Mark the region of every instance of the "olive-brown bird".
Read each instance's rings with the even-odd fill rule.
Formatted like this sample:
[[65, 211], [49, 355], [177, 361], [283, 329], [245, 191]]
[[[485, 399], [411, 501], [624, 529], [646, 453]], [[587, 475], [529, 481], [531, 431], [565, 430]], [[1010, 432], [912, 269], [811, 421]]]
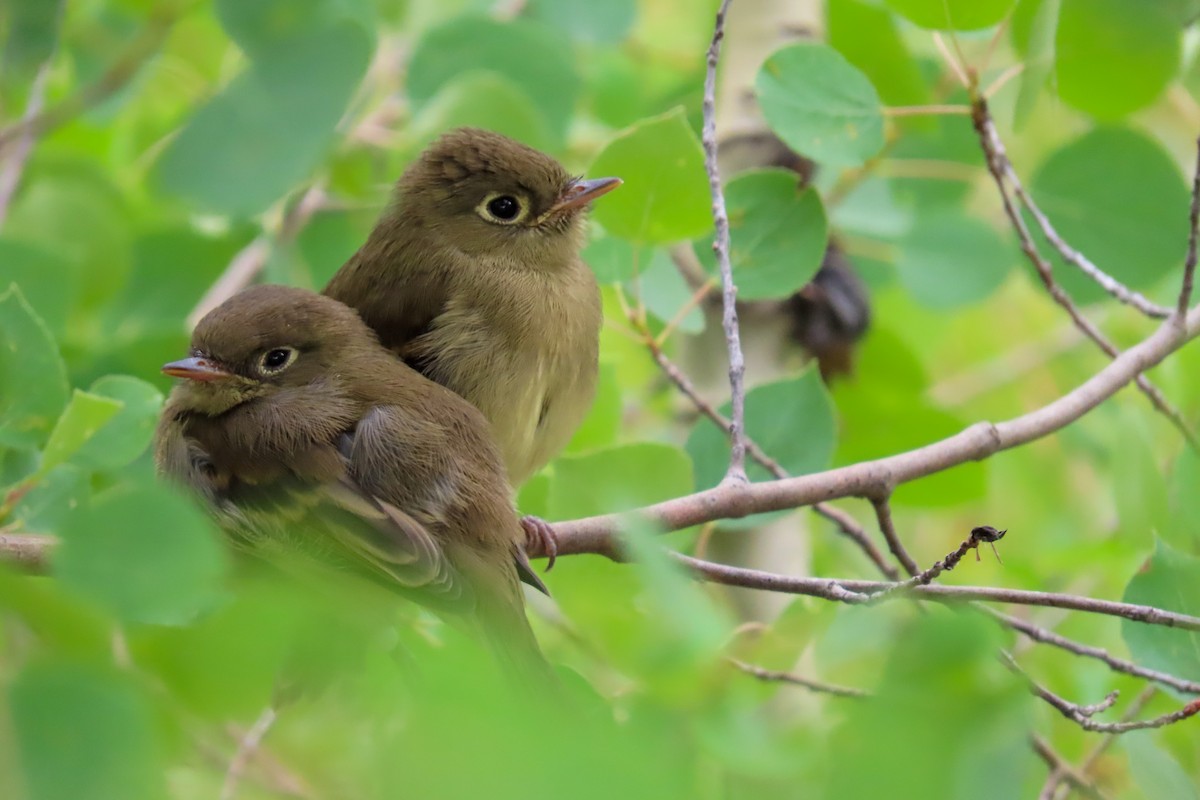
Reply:
[[519, 582], [522, 577], [543, 589], [521, 551], [523, 533], [510, 499], [503, 463], [483, 416], [465, 400], [413, 371], [382, 346], [353, 310], [330, 298], [286, 286], [257, 286], [240, 293], [205, 316], [195, 328], [190, 357], [164, 365], [163, 372], [184, 379], [168, 397], [156, 435], [156, 460], [160, 471], [202, 495], [238, 543], [269, 558], [272, 550], [293, 548], [362, 568], [429, 606], [464, 613], [480, 627], [503, 660], [546, 669], [524, 612]]
[[464, 127], [448, 133], [428, 147], [400, 178], [391, 207], [385, 212], [363, 246], [330, 281], [324, 293], [355, 308], [384, 344], [425, 376], [455, 391], [476, 406], [491, 424], [513, 484], [518, 486], [563, 449], [588, 411], [595, 391], [601, 311], [597, 281], [579, 254], [585, 240], [584, 212], [591, 201], [622, 183], [618, 178], [581, 179], [573, 177], [553, 158], [494, 132]]

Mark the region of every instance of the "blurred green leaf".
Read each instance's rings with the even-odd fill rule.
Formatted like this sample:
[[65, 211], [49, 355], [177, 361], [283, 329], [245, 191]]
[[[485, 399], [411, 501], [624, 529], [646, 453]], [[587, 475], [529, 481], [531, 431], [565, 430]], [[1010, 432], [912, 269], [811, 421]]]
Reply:
[[56, 46], [65, 0], [12, 0], [5, 5], [0, 21], [6, 32], [3, 48], [0, 48], [0, 73], [6, 94], [32, 80], [39, 66], [50, 59]]
[[146, 483], [112, 489], [95, 497], [90, 505], [78, 509], [66, 518], [61, 530], [62, 542], [53, 562], [53, 574], [65, 585], [107, 607], [124, 621], [169, 624], [185, 622], [212, 604], [220, 591], [225, 568], [225, 554], [209, 519], [194, 504], [161, 484]]
[[30, 800], [79, 800], [83, 798], [120, 798], [124, 800], [148, 800], [167, 797], [160, 741], [150, 703], [128, 677], [108, 668], [65, 661], [33, 663], [16, 677], [9, 691], [8, 702]]
[[[925, 396], [929, 380], [912, 351], [891, 331], [877, 325], [861, 346], [853, 384], [846, 382], [835, 384], [832, 391], [841, 426], [835, 463], [840, 465], [887, 456], [913, 449], [957, 433], [967, 426], [966, 422], [938, 407]], [[915, 506], [956, 506], [984, 496], [986, 485], [986, 466], [979, 462], [971, 462], [900, 486], [894, 496], [897, 503]]]
[[1133, 731], [1118, 738], [1128, 757], [1134, 781], [1144, 797], [1177, 800], [1200, 800], [1200, 793], [1192, 777], [1187, 774], [1176, 759], [1166, 750], [1155, 743], [1153, 731]]
[[77, 451], [71, 460], [91, 469], [113, 469], [131, 462], [143, 453], [149, 445], [153, 435], [164, 396], [152, 385], [136, 378], [124, 375], [111, 375], [97, 379], [88, 390], [91, 394], [113, 399], [123, 404], [119, 412]]
[[655, 443], [639, 443], [615, 447], [584, 455], [562, 457], [556, 461], [548, 499], [550, 519], [568, 519], [637, 508], [656, 502], [690, 493], [694, 486], [691, 460], [681, 448]]
[[912, 227], [900, 241], [900, 253], [896, 266], [900, 280], [919, 302], [931, 308], [945, 309], [980, 301], [992, 293], [1003, 282], [1015, 260], [1015, 251], [991, 226], [973, 217], [946, 209], [918, 217]]
[[430, 142], [446, 130], [463, 126], [484, 128], [503, 134], [540, 150], [553, 149], [557, 143], [542, 112], [526, 92], [512, 80], [491, 70], [476, 70], [460, 74], [445, 83], [422, 109], [413, 126], [413, 139], [422, 143]]
[[584, 452], [611, 445], [616, 442], [620, 429], [623, 404], [615, 367], [610, 363], [600, 362], [595, 399], [587, 416], [576, 431], [566, 449], [568, 453]]
[[248, 68], [193, 115], [176, 138], [169, 144], [155, 167], [158, 186], [207, 212], [245, 217], [262, 212], [312, 173], [333, 144], [335, 130], [370, 61], [373, 45], [369, 31], [354, 23], [343, 21], [297, 36], [260, 43]]
[[[1032, 180], [1031, 194], [1062, 236], [1073, 248], [1086, 254], [1100, 268], [1129, 287], [1146, 288], [1172, 270], [1180, 269], [1186, 239], [1188, 192], [1178, 166], [1157, 142], [1134, 130], [1119, 128], [1101, 128], [1082, 135], [1050, 155]], [[1072, 266], [1055, 271], [1060, 282], [1078, 301], [1093, 301], [1107, 296], [1100, 287]]]
[[1037, 0], [1035, 13], [1030, 24], [1030, 31], [1025, 54], [1025, 68], [1021, 74], [1018, 95], [1013, 113], [1013, 124], [1016, 129], [1022, 129], [1032, 113], [1035, 104], [1051, 73], [1055, 59], [1054, 46], [1062, 0]]
[[55, 533], [65, 517], [74, 509], [86, 502], [90, 494], [89, 475], [76, 465], [67, 462], [50, 470], [31, 485], [14, 507], [13, 516], [24, 529], [41, 533]]
[[885, 0], [891, 8], [920, 27], [935, 30], [953, 30], [968, 31], [989, 27], [1003, 21], [1016, 0]]
[[[960, 114], [928, 118], [926, 125], [906, 131], [889, 150], [888, 157], [898, 175], [887, 180], [898, 201], [909, 204], [914, 211], [929, 212], [938, 206], [948, 206], [961, 213], [974, 179], [984, 175], [978, 140], [969, 120]], [[964, 97], [952, 94], [950, 102], [964, 101]]]
[[[654, 250], [648, 264], [643, 264], [637, 283], [642, 301], [650, 314], [665, 324], [673, 322], [687, 304], [692, 302], [695, 292], [680, 273], [668, 252], [662, 248]], [[703, 312], [698, 304], [694, 304], [676, 323], [676, 329], [687, 334], [697, 335], [704, 330], [705, 321]]]
[[1167, 487], [1168, 521], [1161, 533], [1165, 541], [1180, 551], [1193, 555], [1200, 555], [1200, 526], [1197, 522], [1195, 489], [1200, 483], [1200, 455], [1190, 448], [1186, 447], [1181, 449], [1171, 471]]
[[592, 269], [600, 283], [622, 283], [630, 280], [636, 274], [646, 269], [653, 255], [652, 248], [637, 248], [627, 240], [614, 236], [604, 235], [592, 241], [583, 249], [581, 256]]
[[[835, 422], [833, 406], [816, 369], [808, 369], [800, 376], [754, 387], [746, 395], [746, 433], [770, 457], [792, 475], [808, 474], [828, 467], [835, 445]], [[730, 446], [727, 431], [721, 430], [710, 420], [703, 418], [696, 422], [688, 439], [687, 449], [695, 466], [697, 484], [705, 488], [717, 485], [723, 478], [728, 467]], [[755, 480], [769, 480], [776, 477], [748, 457], [747, 466], [750, 477]], [[727, 417], [732, 411], [727, 402], [719, 411]]]
[[[1123, 600], [1128, 603], [1146, 605], [1190, 615], [1200, 615], [1200, 596], [1195, 589], [1200, 583], [1200, 559], [1180, 552], [1160, 539], [1150, 559], [1130, 581], [1125, 590]], [[1122, 635], [1135, 661], [1143, 666], [1164, 671], [1189, 680], [1200, 680], [1200, 633], [1143, 624], [1128, 620], [1121, 620]]]
[[[994, 654], [1000, 642], [994, 627], [981, 625], [969, 615], [942, 612], [913, 617], [895, 641], [882, 681], [870, 701], [849, 705], [846, 716], [832, 736], [829, 758], [830, 779], [823, 796], [852, 798], [885, 797], [919, 797], [925, 800], [955, 800], [966, 797], [994, 800], [1025, 797], [1023, 779], [1041, 768], [1027, 741], [1033, 698], [1019, 679], [1006, 671]], [[933, 708], [937, 708], [937, 724], [920, 724]]]
[[609, 0], [600, 4], [589, 0], [530, 0], [525, 9], [525, 14], [561, 30], [580, 42], [607, 44], [620, 42], [627, 34], [634, 21], [637, 11], [637, 0]]
[[62, 258], [50, 247], [0, 238], [0, 286], [6, 287], [15, 283], [55, 336], [61, 336], [65, 330], [69, 314], [78, 298], [77, 266]]
[[555, 31], [537, 22], [526, 20], [499, 22], [483, 17], [463, 16], [427, 31], [417, 43], [407, 66], [409, 96], [418, 110], [423, 109], [448, 82], [465, 73], [481, 70], [494, 72], [520, 89], [536, 104], [556, 150], [563, 140], [580, 90], [580, 81], [569, 45]]
[[878, 93], [868, 78], [834, 49], [823, 44], [805, 43], [786, 47], [772, 54], [763, 65], [755, 82], [756, 91], [764, 114], [772, 130], [796, 152], [819, 163], [834, 166], [857, 166], [878, 153], [883, 145], [883, 121]]
[[92, 659], [102, 662], [111, 658], [112, 638], [112, 622], [93, 606], [63, 591], [61, 586], [43, 578], [15, 574], [5, 565], [0, 565], [0, 606], [13, 614], [51, 651], [76, 657]]
[[124, 404], [120, 401], [76, 389], [52, 431], [43, 451], [39, 476], [68, 460], [123, 408]]
[[702, 234], [712, 226], [707, 179], [700, 142], [687, 124], [682, 109], [675, 109], [663, 115], [641, 121], [609, 141], [587, 170], [590, 176], [615, 176], [623, 179], [625, 185], [596, 205], [593, 216], [611, 234], [641, 244], [662, 244], [693, 238]]
[[[725, 190], [731, 241], [730, 257], [739, 300], [781, 299], [789, 296], [811, 281], [821, 264], [828, 242], [828, 233], [825, 211], [819, 195], [814, 189], [801, 187], [794, 172], [778, 169], [743, 172], [730, 181]], [[697, 241], [695, 248], [698, 258], [715, 277], [719, 273], [712, 247], [715, 236]]]
[[18, 287], [13, 286], [0, 294], [0, 445], [23, 447], [37, 446], [43, 442], [68, 399], [68, 387], [65, 369], [55, 343], [45, 325], [25, 300]]
[[215, 7], [216, 14], [222, 26], [232, 39], [253, 59], [272, 59], [275, 55], [275, 48], [288, 46], [296, 40], [318, 35], [339, 24], [352, 23], [365, 30], [372, 30], [376, 23], [372, 0], [217, 0]]
[[929, 102], [929, 91], [913, 58], [901, 37], [894, 18], [888, 10], [863, 0], [829, 0], [827, 6], [828, 42], [850, 62], [864, 73], [876, 88], [883, 102], [892, 105], [916, 105]]
[[1055, 75], [1059, 94], [1068, 104], [1104, 120], [1117, 120], [1150, 104], [1161, 94], [1180, 66], [1182, 28], [1167, 4], [1137, 0], [1062, 0], [1055, 42]]

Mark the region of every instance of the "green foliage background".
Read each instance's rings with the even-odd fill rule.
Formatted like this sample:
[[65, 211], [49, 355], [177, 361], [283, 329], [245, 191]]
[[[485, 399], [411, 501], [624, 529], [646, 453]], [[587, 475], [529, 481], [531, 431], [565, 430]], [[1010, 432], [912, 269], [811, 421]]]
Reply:
[[[664, 249], [691, 240], [704, 263], [713, 230], [699, 138], [701, 86], [715, 3], [686, 0], [531, 0], [525, 3], [431, 0], [13, 0], [1, 9], [0, 110], [13, 126], [43, 83], [47, 108], [69, 110], [33, 145], [0, 231], [0, 533], [52, 533], [63, 541], [44, 577], [0, 567], [0, 796], [49, 800], [217, 797], [240, 731], [274, 703], [279, 717], [239, 787], [242, 798], [278, 797], [294, 778], [311, 797], [1029, 797], [1045, 775], [1027, 740], [1036, 731], [1076, 764], [1099, 740], [1036, 702], [994, 656], [1012, 637], [974, 614], [892, 605], [862, 610], [801, 598], [772, 611], [680, 576], [648, 531], [632, 532], [633, 565], [572, 556], [547, 576], [558, 610], [535, 603], [534, 625], [571, 691], [542, 703], [510, 697], [471, 644], [420, 611], [335, 574], [297, 581], [232, 562], [204, 513], [154, 480], [146, 449], [167, 383], [157, 367], [186, 351], [186, 315], [234, 256], [260, 235], [270, 249], [263, 279], [319, 288], [364, 238], [402, 167], [441, 130], [463, 123], [493, 128], [553, 153], [580, 173], [623, 176], [626, 186], [597, 204], [587, 257], [605, 286], [607, 315], [598, 403], [567, 453], [522, 490], [522, 509], [556, 520], [619, 511], [714, 485], [728, 456], [716, 428], [691, 418], [625, 324], [617, 287], [633, 300], [673, 356], [717, 365], [724, 354]], [[1020, 63], [1025, 66], [991, 101], [1016, 167], [1066, 238], [1108, 272], [1161, 303], [1172, 303], [1186, 246], [1187, 178], [1199, 121], [1195, 0], [830, 0], [813, 14], [823, 36], [758, 53], [754, 89], [774, 133], [822, 165], [810, 191], [775, 170], [728, 176], [735, 274], [747, 299], [784, 299], [814, 275], [829, 235], [838, 238], [871, 288], [875, 319], [852, 378], [827, 388], [788, 351], [748, 395], [749, 432], [795, 474], [919, 447], [979, 419], [1011, 417], [1049, 402], [1104, 365], [1032, 280], [1000, 211], [967, 116], [896, 116], [889, 107], [964, 101], [929, 32], [944, 30], [986, 85]], [[1066, 591], [1200, 613], [1200, 534], [1194, 509], [1200, 462], [1132, 389], [1051, 439], [901, 487], [894, 498], [900, 532], [924, 565], [942, 557], [977, 523], [1007, 528], [1003, 563], [968, 560], [945, 581]], [[1200, 797], [1200, 743], [1193, 720], [1162, 731], [1124, 736], [1096, 772], [1113, 797]], [[1077, 614], [1031, 613], [1040, 624], [1153, 667], [1200, 681], [1200, 637]], [[1030, 648], [1018, 657], [1038, 679], [1078, 703], [1096, 702], [1114, 687], [1132, 699], [1140, 682], [1054, 649]], [[869, 565], [826, 525], [799, 512], [777, 516], [815, 575], [875, 577]], [[831, 698], [754, 680], [727, 665], [725, 655], [872, 690], [872, 701]], [[1058, 277], [1124, 345], [1150, 327], [1065, 266]], [[1192, 421], [1200, 405], [1200, 349], [1189, 347], [1152, 374]], [[278, 225], [313, 184], [327, 201], [294, 236]], [[743, 522], [718, 529], [715, 542], [735, 545], [756, 533]], [[1183, 700], [1160, 692], [1144, 714], [1168, 711]], [[769, 4], [734, 2], [730, 26]], [[695, 531], [665, 539], [688, 551]], [[68, 106], [100, 86], [89, 108]], [[844, 505], [870, 523], [865, 503]]]

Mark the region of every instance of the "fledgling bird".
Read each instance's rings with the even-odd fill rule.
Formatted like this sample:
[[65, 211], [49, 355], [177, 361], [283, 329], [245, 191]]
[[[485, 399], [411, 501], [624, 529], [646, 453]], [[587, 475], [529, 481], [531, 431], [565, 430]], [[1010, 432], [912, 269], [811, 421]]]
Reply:
[[539, 671], [548, 669], [525, 616], [519, 581], [525, 579], [542, 588], [520, 548], [524, 535], [511, 502], [503, 464], [484, 418], [468, 402], [409, 368], [382, 346], [353, 310], [328, 297], [288, 286], [256, 286], [240, 293], [205, 316], [194, 330], [190, 357], [164, 365], [163, 372], [184, 379], [169, 395], [156, 434], [156, 462], [161, 472], [201, 495], [240, 545], [269, 558], [273, 550], [294, 548], [359, 568], [428, 606], [462, 613], [478, 626], [502, 660]]
[[472, 402], [490, 422], [514, 486], [518, 486], [561, 451], [587, 413], [594, 396], [602, 315], [597, 281], [579, 254], [585, 240], [584, 213], [590, 202], [621, 184], [617, 177], [585, 180], [571, 176], [555, 159], [501, 135], [480, 129], [464, 128], [451, 131], [429, 146], [399, 179], [393, 201], [364, 244], [330, 281], [324, 293], [356, 309], [384, 344], [421, 373]]

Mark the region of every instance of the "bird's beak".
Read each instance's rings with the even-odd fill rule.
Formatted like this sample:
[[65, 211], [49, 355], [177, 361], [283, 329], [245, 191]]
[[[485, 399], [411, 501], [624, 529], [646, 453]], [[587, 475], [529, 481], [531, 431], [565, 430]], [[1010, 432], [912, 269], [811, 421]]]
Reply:
[[623, 181], [619, 178], [612, 177], [587, 180], [578, 180], [571, 184], [562, 194], [555, 205], [548, 211], [547, 216], [581, 208], [595, 199], [611, 191], [621, 185]]
[[170, 376], [204, 382], [223, 380], [233, 377], [231, 373], [217, 365], [214, 361], [201, 357], [191, 357], [164, 364], [160, 371]]

